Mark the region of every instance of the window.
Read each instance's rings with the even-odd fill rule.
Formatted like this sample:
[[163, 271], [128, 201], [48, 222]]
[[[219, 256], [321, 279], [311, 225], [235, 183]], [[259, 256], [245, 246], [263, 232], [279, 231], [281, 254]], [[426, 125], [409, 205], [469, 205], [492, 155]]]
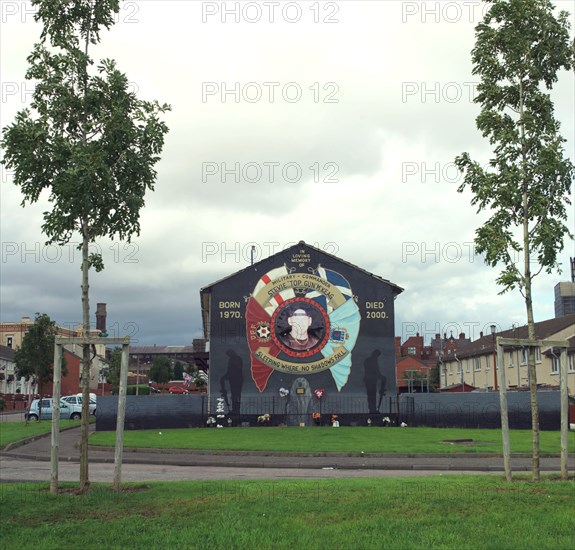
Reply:
[[475, 371], [480, 371], [481, 369], [480, 357], [476, 357], [474, 360], [475, 364]]
[[466, 360], [466, 370], [469, 374], [471, 366], [471, 362], [468, 358], [468, 360]]
[[6, 341], [6, 345], [8, 348], [12, 348], [13, 344], [13, 338], [12, 336], [8, 336]]
[[536, 347], [535, 350], [535, 357], [536, 363], [541, 363], [541, 351], [540, 347]]
[[528, 363], [528, 348], [522, 348], [521, 351], [521, 364], [524, 365]]
[[560, 364], [559, 357], [551, 356], [551, 374], [558, 374], [559, 372], [559, 366]]
[[491, 357], [487, 355], [486, 357], [485, 355], [485, 370], [488, 371], [490, 370], [492, 358]]
[[513, 359], [513, 351], [510, 351], [509, 354], [509, 368], [514, 368]]
[[569, 355], [568, 358], [568, 368], [569, 372], [575, 372], [575, 355]]
[[410, 355], [415, 355], [416, 353], [416, 348], [412, 346], [411, 346], [407, 348], [407, 354]]

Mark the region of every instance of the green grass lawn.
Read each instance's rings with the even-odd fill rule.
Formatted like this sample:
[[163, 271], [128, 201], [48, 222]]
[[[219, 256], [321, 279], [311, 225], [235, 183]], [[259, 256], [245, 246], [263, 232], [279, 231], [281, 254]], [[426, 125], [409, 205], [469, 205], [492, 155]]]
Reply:
[[[39, 422], [30, 422], [26, 426], [24, 421], [16, 422], [0, 422], [0, 449], [4, 448], [7, 444], [30, 437], [47, 433], [51, 433], [51, 420], [43, 420]], [[80, 426], [80, 420], [60, 420], [60, 429], [76, 426]]]
[[[124, 431], [124, 443], [125, 447], [177, 449], [255, 451], [330, 452], [412, 453], [491, 452], [498, 453], [502, 452], [501, 431], [494, 429], [401, 428], [349, 427], [334, 428], [324, 427], [296, 428], [264, 427], [260, 428], [246, 428], [159, 430]], [[511, 451], [530, 453], [532, 443], [530, 430], [512, 430], [510, 434]], [[560, 453], [560, 432], [541, 432], [541, 453]], [[90, 445], [115, 446], [115, 432], [96, 432], [90, 436]], [[471, 446], [445, 444], [440, 441], [454, 439], [473, 439], [476, 444]], [[575, 453], [575, 433], [570, 433], [569, 450]]]
[[0, 484], [1, 526], [3, 548], [105, 548], [284, 549], [408, 549], [413, 548], [474, 549], [570, 549], [575, 547], [574, 483], [547, 479], [537, 484], [526, 481], [503, 482], [499, 476], [437, 476], [424, 478], [408, 478], [236, 481], [187, 481], [126, 485], [123, 494], [115, 495], [108, 486], [92, 485], [88, 496], [77, 496], [72, 493], [54, 496], [47, 493], [47, 484]]

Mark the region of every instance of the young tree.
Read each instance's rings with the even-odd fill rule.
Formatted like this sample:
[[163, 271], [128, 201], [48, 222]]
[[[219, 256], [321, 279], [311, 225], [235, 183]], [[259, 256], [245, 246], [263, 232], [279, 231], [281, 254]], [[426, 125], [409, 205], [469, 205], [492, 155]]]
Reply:
[[184, 370], [182, 365], [179, 361], [175, 361], [173, 372], [174, 380], [179, 380], [183, 379], [183, 374]]
[[149, 379], [153, 381], [158, 384], [168, 383], [172, 378], [173, 373], [172, 369], [172, 365], [170, 359], [161, 356], [155, 358], [149, 372]]
[[119, 388], [121, 366], [122, 348], [117, 347], [112, 350], [110, 358], [108, 361], [108, 365], [105, 372], [106, 379], [108, 383], [112, 385], [112, 389], [113, 393], [117, 393]]
[[[100, 32], [111, 27], [119, 10], [119, 0], [31, 0], [37, 10], [34, 18], [44, 26], [39, 41], [28, 58], [29, 68], [25, 77], [36, 82], [30, 109], [19, 112], [14, 123], [5, 128], [1, 144], [5, 151], [3, 163], [14, 172], [14, 183], [20, 187], [23, 195], [22, 205], [36, 202], [46, 190], [53, 209], [44, 212], [43, 231], [48, 238], [47, 244], [67, 244], [76, 231], [81, 236], [82, 265], [81, 299], [84, 337], [90, 335], [89, 268], [99, 271], [104, 267], [101, 255], [89, 253], [89, 245], [99, 237], [121, 238], [128, 241], [140, 231], [139, 216], [147, 189], [152, 191], [156, 176], [155, 165], [159, 160], [168, 128], [160, 117], [170, 106], [139, 100], [129, 88], [128, 78], [117, 69], [114, 60], [104, 59], [95, 67], [89, 51], [100, 42]], [[84, 345], [82, 371], [83, 409], [81, 431], [80, 491], [88, 490], [88, 426], [90, 345]]]
[[[33, 378], [38, 386], [38, 393], [42, 399], [44, 386], [48, 383], [52, 381], [53, 373], [54, 347], [56, 328], [55, 322], [51, 320], [47, 314], [36, 313], [35, 321], [24, 336], [21, 346], [16, 350], [14, 358], [17, 375], [19, 377]], [[63, 375], [67, 374], [64, 363], [62, 369]]]
[[[532, 287], [534, 277], [544, 270], [549, 273], [558, 268], [558, 255], [571, 235], [565, 223], [574, 169], [572, 162], [564, 155], [563, 144], [565, 140], [559, 133], [559, 123], [554, 116], [553, 103], [548, 92], [557, 80], [559, 71], [573, 68], [574, 52], [569, 33], [569, 14], [563, 11], [555, 15], [553, 5], [547, 0], [485, 0], [491, 4], [483, 20], [476, 28], [476, 43], [472, 53], [473, 73], [481, 78], [475, 101], [481, 105], [481, 111], [476, 120], [478, 128], [494, 148], [494, 156], [485, 168], [465, 153], [456, 158], [456, 164], [465, 177], [458, 191], [470, 188], [473, 194], [472, 204], [477, 205], [479, 211], [488, 210], [491, 215], [487, 222], [476, 230], [475, 244], [478, 252], [485, 255], [485, 262], [492, 267], [500, 264], [504, 267], [496, 282], [502, 286], [501, 294], [517, 287], [525, 300], [529, 340], [535, 339]], [[532, 472], [534, 481], [539, 479], [539, 419], [536, 389], [535, 349], [530, 347], [529, 362], [533, 441]]]

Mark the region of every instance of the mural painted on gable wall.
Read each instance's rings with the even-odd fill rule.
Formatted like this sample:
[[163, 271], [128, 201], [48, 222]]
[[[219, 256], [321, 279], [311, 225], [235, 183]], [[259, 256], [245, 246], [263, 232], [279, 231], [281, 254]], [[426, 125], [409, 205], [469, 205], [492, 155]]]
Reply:
[[230, 412], [238, 412], [246, 398], [271, 397], [295, 414], [304, 415], [317, 409], [319, 399], [298, 399], [286, 392], [299, 380], [299, 385], [309, 387], [308, 395], [321, 387], [322, 403], [325, 413], [350, 412], [380, 413], [384, 397], [395, 394], [394, 319], [394, 299], [403, 289], [387, 281], [307, 245], [300, 244], [247, 268], [203, 290], [210, 292], [210, 395], [220, 394], [224, 398]]

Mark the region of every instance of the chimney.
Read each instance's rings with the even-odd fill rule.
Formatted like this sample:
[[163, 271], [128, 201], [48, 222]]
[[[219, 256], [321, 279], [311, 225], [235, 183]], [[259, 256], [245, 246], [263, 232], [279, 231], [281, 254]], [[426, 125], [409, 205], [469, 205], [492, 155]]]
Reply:
[[440, 334], [438, 333], [435, 334], [435, 339], [438, 340], [440, 340]]
[[463, 332], [459, 334], [459, 339], [461, 340], [465, 339], [465, 332], [464, 334]]
[[447, 340], [446, 335], [446, 333], [444, 333], [443, 339], [446, 340]]
[[481, 330], [480, 334], [480, 338], [483, 338], [483, 333]]
[[96, 329], [101, 332], [106, 332], [106, 315], [107, 317], [106, 308], [106, 303], [97, 303], [96, 314]]

